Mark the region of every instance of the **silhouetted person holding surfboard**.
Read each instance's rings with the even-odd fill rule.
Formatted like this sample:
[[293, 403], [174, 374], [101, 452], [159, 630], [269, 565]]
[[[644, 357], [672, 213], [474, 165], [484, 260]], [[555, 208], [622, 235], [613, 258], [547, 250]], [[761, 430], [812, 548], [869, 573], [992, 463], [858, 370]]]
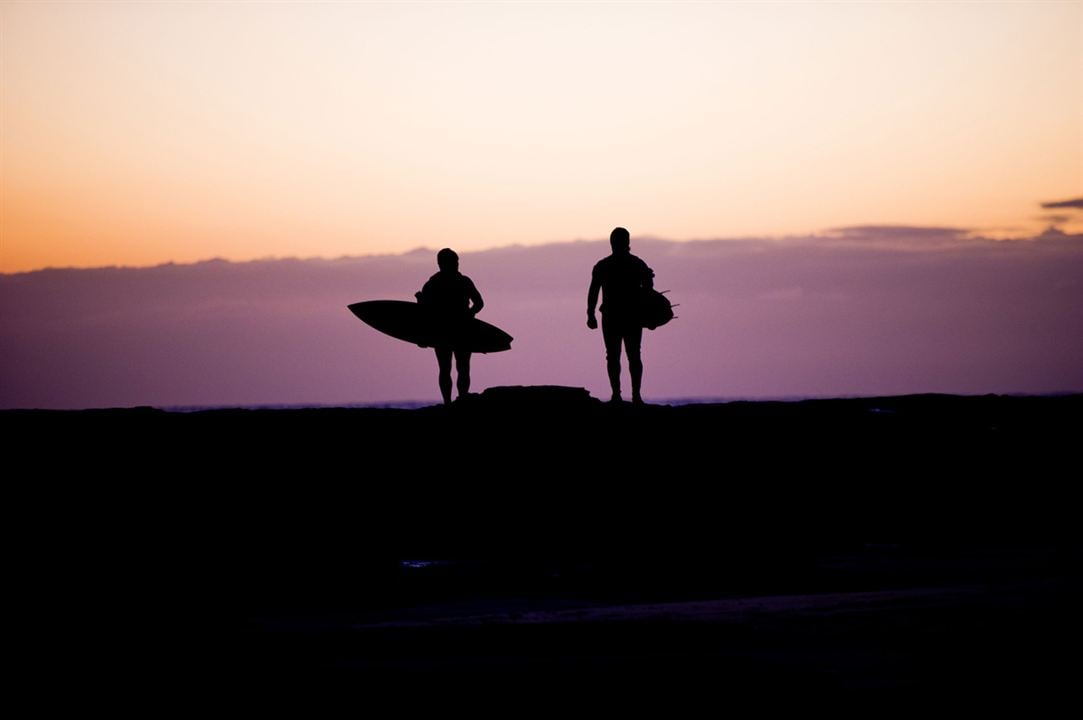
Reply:
[[610, 238], [612, 254], [595, 264], [588, 293], [587, 325], [591, 330], [598, 327], [595, 311], [600, 291], [602, 295], [602, 330], [606, 351], [607, 369], [612, 391], [612, 402], [621, 401], [620, 360], [622, 343], [627, 356], [631, 381], [633, 403], [642, 404], [641, 385], [643, 367], [641, 357], [642, 324], [639, 311], [639, 304], [642, 288], [653, 288], [653, 272], [644, 261], [630, 253], [630, 236], [628, 230], [618, 226], [612, 232]]
[[467, 324], [484, 306], [483, 299], [470, 278], [459, 273], [459, 257], [452, 249], [444, 248], [436, 255], [440, 270], [427, 281], [420, 292], [415, 294], [418, 302], [429, 310], [436, 325], [436, 340], [433, 344], [439, 367], [439, 385], [445, 404], [450, 404], [452, 387], [451, 368], [453, 355], [457, 372], [457, 383], [458, 395], [461, 399], [469, 393], [471, 352], [465, 338]]

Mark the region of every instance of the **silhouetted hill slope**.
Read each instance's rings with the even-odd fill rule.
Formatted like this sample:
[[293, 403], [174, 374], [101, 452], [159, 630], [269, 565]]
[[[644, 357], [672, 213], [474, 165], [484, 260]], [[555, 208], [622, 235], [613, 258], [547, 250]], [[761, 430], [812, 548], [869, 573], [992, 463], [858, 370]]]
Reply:
[[529, 684], [559, 677], [626, 678], [680, 683], [720, 673], [730, 689], [873, 687], [979, 688], [990, 678], [1036, 686], [1065, 679], [1049, 648], [1078, 605], [1080, 542], [1073, 464], [1083, 397], [922, 396], [666, 407], [604, 404], [578, 388], [505, 386], [456, 404], [411, 410], [341, 409], [171, 413], [153, 409], [0, 412], [0, 427], [24, 474], [13, 480], [31, 521], [16, 550], [21, 579], [44, 623], [69, 618], [50, 647], [109, 648], [92, 652], [95, 668], [128, 668], [133, 658], [182, 674], [195, 667], [231, 678], [300, 680], [346, 669], [362, 685], [383, 678], [443, 680], [481, 676]]
[[801, 536], [917, 537], [975, 531], [1016, 536], [1026, 527], [1056, 534], [1071, 529], [1058, 522], [1068, 511], [1072, 449], [1079, 431], [1083, 397], [925, 396], [683, 406], [612, 406], [571, 387], [493, 388], [454, 405], [417, 409], [220, 410], [172, 414], [150, 408], [75, 412], [11, 411], [0, 414], [12, 448], [42, 448], [36, 462], [66, 485], [65, 500], [83, 497], [98, 511], [138, 523], [179, 521], [201, 528], [195, 540], [212, 533], [303, 545], [325, 543], [334, 554], [346, 543], [360, 553], [440, 555], [556, 547], [699, 547], [718, 538]]

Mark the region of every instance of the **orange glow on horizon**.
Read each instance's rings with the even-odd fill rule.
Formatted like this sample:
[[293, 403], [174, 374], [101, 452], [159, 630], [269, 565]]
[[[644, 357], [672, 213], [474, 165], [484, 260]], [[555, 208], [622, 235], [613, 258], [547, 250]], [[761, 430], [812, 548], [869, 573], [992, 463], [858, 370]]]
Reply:
[[617, 223], [639, 234], [678, 239], [803, 234], [846, 225], [895, 224], [966, 227], [995, 238], [1039, 233], [1053, 215], [1065, 215], [1064, 230], [1083, 232], [1083, 210], [1043, 211], [1039, 203], [1083, 197], [1083, 3], [669, 4], [463, 4], [1, 3], [0, 8], [0, 273], [54, 266], [146, 265], [221, 257], [238, 260], [272, 256], [332, 257], [452, 245], [459, 250], [602, 237]]

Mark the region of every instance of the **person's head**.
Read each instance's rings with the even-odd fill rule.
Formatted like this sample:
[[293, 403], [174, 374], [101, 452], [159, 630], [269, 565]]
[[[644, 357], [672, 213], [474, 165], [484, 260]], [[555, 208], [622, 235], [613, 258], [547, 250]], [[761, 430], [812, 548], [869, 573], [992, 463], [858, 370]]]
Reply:
[[627, 229], [621, 227], [617, 227], [611, 232], [610, 239], [611, 248], [614, 253], [626, 253], [630, 251], [630, 235]]
[[457, 272], [459, 264], [459, 257], [454, 251], [448, 248], [444, 248], [437, 253], [437, 260], [439, 268], [442, 272]]

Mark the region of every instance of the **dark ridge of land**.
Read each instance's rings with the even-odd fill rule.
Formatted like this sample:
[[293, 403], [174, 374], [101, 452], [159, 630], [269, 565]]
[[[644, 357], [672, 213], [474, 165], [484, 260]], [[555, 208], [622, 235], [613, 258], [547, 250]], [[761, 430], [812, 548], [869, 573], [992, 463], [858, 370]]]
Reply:
[[368, 678], [384, 675], [574, 676], [612, 672], [642, 678], [724, 676], [732, 687], [968, 687], [1013, 678], [1031, 686], [1065, 679], [1050, 649], [1075, 638], [1066, 631], [1079, 599], [1080, 526], [1075, 485], [1083, 396], [1030, 397], [941, 395], [680, 406], [608, 405], [573, 387], [493, 388], [452, 406], [415, 409], [218, 410], [177, 414], [154, 409], [0, 412], [0, 425], [19, 469], [12, 484], [32, 523], [18, 554], [46, 612], [77, 613], [114, 628], [155, 627], [169, 616], [182, 646], [177, 663], [197, 657], [224, 672], [265, 674], [363, 670]]

